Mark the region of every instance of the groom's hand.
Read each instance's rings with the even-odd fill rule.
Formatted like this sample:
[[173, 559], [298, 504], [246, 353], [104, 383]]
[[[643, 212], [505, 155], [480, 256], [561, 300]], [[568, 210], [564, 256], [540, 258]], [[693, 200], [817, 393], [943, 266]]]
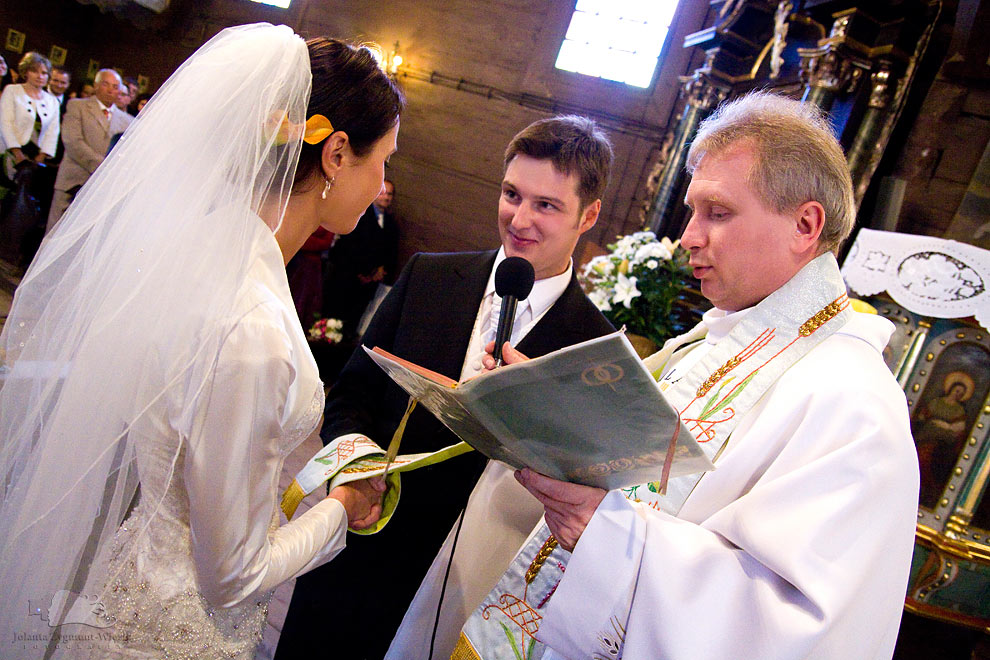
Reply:
[[377, 477], [355, 481], [335, 487], [327, 496], [341, 502], [344, 506], [347, 513], [349, 527], [356, 530], [364, 529], [376, 523], [382, 514], [382, 498], [387, 487], [384, 479]]
[[[505, 342], [502, 349], [502, 353], [503, 363], [507, 365], [528, 361], [530, 358], [512, 347], [509, 342]], [[483, 349], [487, 352], [482, 361], [485, 371], [493, 371], [496, 367], [496, 361], [493, 356], [495, 344], [495, 341], [490, 341]]]

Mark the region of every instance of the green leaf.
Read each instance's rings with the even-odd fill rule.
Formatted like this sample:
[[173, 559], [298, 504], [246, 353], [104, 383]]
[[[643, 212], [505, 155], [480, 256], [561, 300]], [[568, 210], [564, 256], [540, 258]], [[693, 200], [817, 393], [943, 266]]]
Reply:
[[726, 399], [721, 405], [720, 407], [724, 409], [726, 407], [743, 391], [748, 384], [757, 374], [760, 371], [757, 369], [748, 376], [740, 384]]
[[734, 380], [735, 376], [730, 376], [722, 380], [717, 390], [709, 399], [706, 403], [699, 417], [699, 420], [705, 420], [714, 411], [712, 409], [717, 401], [723, 388], [730, 382]]
[[509, 641], [511, 647], [517, 660], [524, 660], [520, 650], [516, 645], [515, 639], [513, 637], [510, 631], [503, 621], [498, 623], [502, 628], [505, 634]]
[[320, 457], [314, 458], [313, 460], [322, 464], [328, 465], [332, 465], [336, 463], [336, 449]]

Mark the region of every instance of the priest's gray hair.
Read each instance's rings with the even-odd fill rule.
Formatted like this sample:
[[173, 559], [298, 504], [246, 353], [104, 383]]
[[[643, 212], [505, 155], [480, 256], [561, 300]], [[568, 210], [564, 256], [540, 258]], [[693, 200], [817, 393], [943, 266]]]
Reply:
[[825, 224], [819, 239], [819, 250], [836, 252], [852, 231], [856, 211], [852, 183], [845, 156], [823, 113], [814, 105], [767, 92], [752, 92], [722, 105], [701, 124], [687, 156], [687, 170], [692, 174], [706, 155], [719, 156], [741, 142], [755, 151], [754, 163], [748, 175], [748, 182], [767, 207], [779, 213], [793, 210], [809, 201], [817, 201], [825, 210]]

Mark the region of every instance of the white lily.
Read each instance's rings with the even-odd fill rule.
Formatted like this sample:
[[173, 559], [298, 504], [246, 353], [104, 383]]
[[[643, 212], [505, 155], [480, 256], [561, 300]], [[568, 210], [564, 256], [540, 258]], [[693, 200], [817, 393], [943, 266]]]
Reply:
[[609, 301], [610, 294], [606, 289], [597, 288], [587, 295], [594, 305], [602, 312], [610, 311], [612, 307]]
[[596, 256], [589, 261], [588, 268], [602, 276], [607, 276], [614, 271], [615, 267], [609, 256]]
[[636, 287], [637, 277], [629, 277], [620, 273], [615, 286], [615, 292], [612, 298], [612, 302], [616, 304], [624, 304], [626, 308], [631, 308], [631, 301], [642, 294]]

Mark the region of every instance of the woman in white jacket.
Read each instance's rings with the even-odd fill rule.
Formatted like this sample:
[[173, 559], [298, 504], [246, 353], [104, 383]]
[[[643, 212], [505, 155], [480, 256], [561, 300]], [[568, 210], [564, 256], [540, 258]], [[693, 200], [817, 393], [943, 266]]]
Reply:
[[12, 178], [14, 167], [26, 159], [31, 159], [39, 163], [55, 154], [60, 129], [59, 104], [55, 97], [45, 90], [50, 76], [51, 65], [48, 59], [36, 52], [27, 52], [18, 64], [18, 72], [24, 83], [7, 85], [0, 96], [0, 143], [3, 147], [5, 166], [8, 177]]

